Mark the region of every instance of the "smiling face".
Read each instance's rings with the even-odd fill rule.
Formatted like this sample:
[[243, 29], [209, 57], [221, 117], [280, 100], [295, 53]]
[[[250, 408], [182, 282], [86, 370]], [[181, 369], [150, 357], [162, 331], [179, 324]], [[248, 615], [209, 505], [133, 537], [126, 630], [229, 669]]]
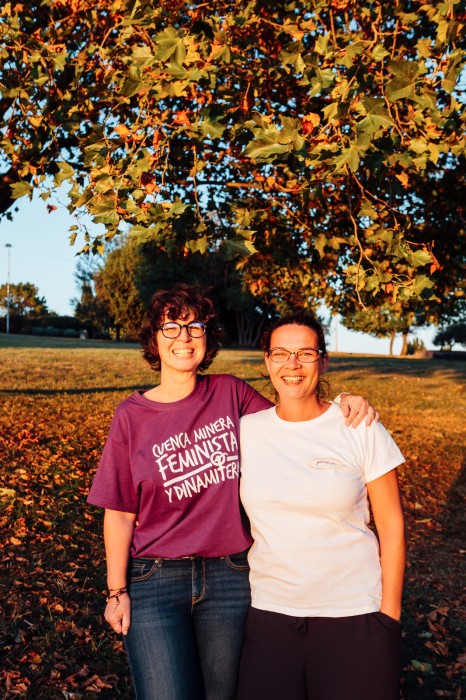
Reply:
[[[316, 391], [320, 376], [325, 372], [328, 364], [328, 359], [326, 355], [314, 362], [301, 362], [294, 353], [286, 362], [280, 363], [272, 361], [266, 352], [265, 357], [266, 366], [272, 382], [279, 396], [281, 405], [289, 401], [299, 400], [304, 401], [309, 400], [318, 404]], [[270, 349], [279, 347], [294, 352], [306, 348], [319, 349], [319, 345], [317, 333], [309, 327], [292, 323], [276, 328], [272, 333], [270, 340]]]
[[[182, 328], [180, 335], [176, 338], [166, 338], [160, 330], [157, 331], [157, 348], [159, 353], [162, 373], [168, 370], [172, 370], [190, 373], [195, 373], [206, 355], [206, 336], [199, 338], [192, 338], [188, 333], [187, 328]], [[165, 316], [161, 325], [166, 322], [175, 321], [183, 326], [198, 320], [190, 310], [185, 316], [176, 319], [172, 319]]]

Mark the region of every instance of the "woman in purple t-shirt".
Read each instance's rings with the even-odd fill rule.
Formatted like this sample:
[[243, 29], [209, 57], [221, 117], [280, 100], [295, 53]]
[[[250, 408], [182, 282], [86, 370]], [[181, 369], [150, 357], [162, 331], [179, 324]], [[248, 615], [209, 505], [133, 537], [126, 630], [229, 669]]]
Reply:
[[[179, 283], [172, 291], [157, 291], [152, 301], [148, 321], [140, 336], [144, 357], [154, 370], [160, 370], [160, 384], [144, 393], [137, 392], [118, 405], [88, 501], [105, 509], [104, 532], [107, 563], [108, 596], [105, 617], [114, 630], [123, 635], [138, 700], [228, 700], [234, 696], [245, 619], [250, 599], [247, 552], [252, 541], [239, 497], [239, 417], [271, 407], [269, 402], [243, 381], [229, 375], [198, 375], [209, 366], [220, 348], [221, 330], [211, 301], [200, 288]], [[376, 414], [362, 398], [345, 396], [341, 406], [349, 424], [356, 426], [369, 413], [368, 422]]]

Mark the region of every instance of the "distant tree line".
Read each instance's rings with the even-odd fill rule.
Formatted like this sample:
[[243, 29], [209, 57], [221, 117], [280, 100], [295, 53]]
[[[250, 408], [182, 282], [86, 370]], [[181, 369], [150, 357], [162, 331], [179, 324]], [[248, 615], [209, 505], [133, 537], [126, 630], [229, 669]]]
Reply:
[[[306, 266], [297, 263], [284, 247], [282, 253], [287, 262], [286, 270], [264, 263], [261, 269], [251, 271], [251, 265], [241, 265], [234, 253], [226, 256], [223, 248], [212, 249], [207, 256], [183, 251], [173, 251], [171, 255], [153, 243], [141, 243], [129, 236], [119, 243], [98, 263], [95, 258], [80, 258], [76, 276], [81, 295], [79, 299], [74, 300], [75, 316], [92, 334], [96, 329], [115, 338], [136, 339], [151, 297], [156, 289], [169, 288], [178, 281], [200, 283], [209, 288], [218, 305], [231, 344], [255, 347], [265, 322], [277, 315], [298, 308], [306, 308], [316, 313], [320, 311], [320, 301], [309, 292], [309, 278], [313, 276]], [[403, 339], [401, 354], [405, 355], [421, 348], [419, 343], [409, 342], [409, 336], [418, 328], [429, 324], [440, 325], [440, 330], [435, 341], [438, 345], [464, 344], [459, 329], [465, 328], [465, 309], [461, 296], [448, 304], [438, 299], [391, 303], [377, 303], [372, 297], [365, 297], [366, 307], [354, 305], [349, 294], [345, 300], [344, 291], [326, 299], [331, 309], [342, 314], [342, 323], [350, 329], [382, 338], [389, 338], [391, 355], [396, 334], [401, 334]], [[455, 299], [452, 275], [444, 272], [444, 289], [451, 289], [451, 298]], [[454, 336], [448, 335], [450, 328], [455, 330]]]
[[[297, 308], [305, 308], [319, 314], [321, 301], [305, 290], [311, 273], [302, 265], [294, 264], [290, 255], [286, 272], [265, 264], [251, 275], [251, 265], [241, 265], [241, 256], [230, 252], [227, 256], [224, 248], [212, 249], [207, 256], [183, 250], [169, 253], [152, 242], [141, 243], [129, 235], [108, 249], [104, 257], [81, 256], [75, 274], [80, 296], [72, 300], [75, 316], [61, 316], [50, 310], [35, 284], [27, 283], [11, 284], [9, 291], [10, 332], [53, 336], [78, 337], [84, 330], [87, 336], [96, 339], [137, 340], [148, 304], [155, 290], [170, 287], [180, 281], [198, 283], [209, 289], [218, 306], [229, 344], [256, 347], [264, 324], [275, 316]], [[466, 306], [461, 296], [448, 306], [439, 300], [377, 304], [368, 296], [365, 307], [355, 305], [341, 292], [329, 300], [332, 313], [341, 313], [343, 324], [350, 329], [381, 338], [389, 338], [389, 351], [392, 355], [395, 336], [401, 333], [403, 340], [401, 355], [411, 354], [423, 346], [417, 339], [409, 340], [416, 328], [431, 324], [440, 326], [433, 343], [446, 349], [466, 344]], [[0, 296], [3, 301], [3, 315], [0, 319], [0, 331], [5, 331], [6, 285], [0, 285]]]
[[[35, 284], [28, 282], [22, 283], [10, 284], [8, 289], [6, 284], [0, 285], [0, 305], [2, 312], [0, 316], [0, 332], [6, 332], [7, 320], [7, 312], [9, 316], [9, 333], [53, 336], [78, 337], [83, 328], [79, 320], [74, 316], [62, 316], [50, 310], [44, 297], [40, 296], [38, 288]], [[97, 325], [93, 330], [98, 333]]]

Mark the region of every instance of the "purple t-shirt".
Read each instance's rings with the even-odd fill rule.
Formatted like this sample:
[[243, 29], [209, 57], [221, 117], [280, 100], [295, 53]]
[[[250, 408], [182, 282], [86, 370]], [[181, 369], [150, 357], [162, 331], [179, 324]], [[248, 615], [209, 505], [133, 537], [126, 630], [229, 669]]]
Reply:
[[171, 403], [155, 402], [136, 392], [117, 407], [99, 466], [88, 497], [89, 503], [109, 509], [137, 514], [131, 550], [131, 557], [157, 557], [176, 558], [190, 555], [221, 556], [245, 550], [251, 543], [248, 524], [239, 500], [239, 420], [241, 416], [269, 408], [272, 404], [243, 381], [229, 375], [209, 375], [200, 377], [194, 390], [187, 398]]

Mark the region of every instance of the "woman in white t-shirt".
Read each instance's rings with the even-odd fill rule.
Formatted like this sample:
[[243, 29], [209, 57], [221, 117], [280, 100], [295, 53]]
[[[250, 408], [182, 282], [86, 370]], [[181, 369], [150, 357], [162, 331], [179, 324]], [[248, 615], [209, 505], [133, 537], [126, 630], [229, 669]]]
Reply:
[[[328, 365], [323, 329], [314, 317], [302, 312], [282, 319], [264, 334], [262, 345], [270, 378], [279, 398], [278, 406], [241, 418], [241, 499], [250, 520], [254, 541], [249, 556], [252, 603], [248, 616], [237, 697], [243, 700], [399, 700], [401, 599], [405, 561], [404, 530], [396, 467], [405, 461], [398, 447], [380, 423], [347, 431], [337, 406], [327, 401], [322, 376]], [[369, 528], [369, 499], [379, 537]]]

